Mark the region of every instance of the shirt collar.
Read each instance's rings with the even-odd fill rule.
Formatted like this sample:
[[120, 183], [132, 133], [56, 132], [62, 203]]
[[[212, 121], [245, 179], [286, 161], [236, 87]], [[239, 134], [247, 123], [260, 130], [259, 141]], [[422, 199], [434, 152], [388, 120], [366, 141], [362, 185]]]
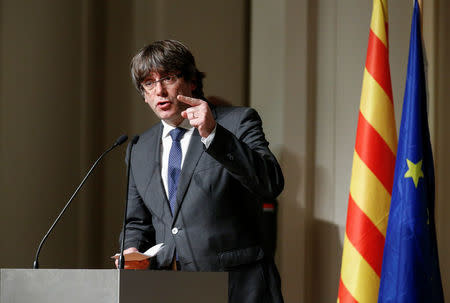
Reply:
[[[177, 128], [173, 126], [172, 126], [165, 122], [166, 121], [161, 120], [163, 127], [162, 138], [169, 136], [169, 132], [175, 128]], [[194, 127], [190, 124], [188, 119], [184, 119], [177, 127], [178, 127], [183, 128], [187, 130], [187, 132], [191, 131], [193, 128]]]

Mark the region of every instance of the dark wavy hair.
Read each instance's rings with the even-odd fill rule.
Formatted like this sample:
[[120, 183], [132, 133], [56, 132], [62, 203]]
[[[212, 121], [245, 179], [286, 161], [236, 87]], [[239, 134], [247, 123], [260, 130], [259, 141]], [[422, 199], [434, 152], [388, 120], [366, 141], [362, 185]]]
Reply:
[[151, 72], [166, 73], [180, 73], [185, 80], [189, 82], [193, 81], [197, 87], [192, 93], [195, 98], [205, 99], [203, 91], [203, 78], [206, 76], [196, 68], [195, 60], [192, 54], [186, 46], [180, 42], [175, 40], [160, 40], [144, 47], [135, 55], [131, 61], [131, 75], [133, 83], [143, 98], [145, 92], [141, 84], [148, 76]]

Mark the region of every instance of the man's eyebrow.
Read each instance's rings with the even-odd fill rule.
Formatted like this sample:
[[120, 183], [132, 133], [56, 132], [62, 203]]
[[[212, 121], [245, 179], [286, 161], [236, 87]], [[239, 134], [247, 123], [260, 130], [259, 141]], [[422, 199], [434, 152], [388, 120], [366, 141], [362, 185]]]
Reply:
[[153, 82], [155, 80], [154, 77], [148, 77], [144, 78], [145, 79], [141, 82], [149, 82], [147, 81]]
[[[156, 80], [155, 77], [149, 75], [145, 78], [144, 79], [142, 82], [146, 82], [149, 81], [154, 82]], [[165, 78], [166, 77], [170, 75], [172, 75], [172, 73], [168, 73], [164, 72], [165, 73], [159, 73], [159, 79]]]

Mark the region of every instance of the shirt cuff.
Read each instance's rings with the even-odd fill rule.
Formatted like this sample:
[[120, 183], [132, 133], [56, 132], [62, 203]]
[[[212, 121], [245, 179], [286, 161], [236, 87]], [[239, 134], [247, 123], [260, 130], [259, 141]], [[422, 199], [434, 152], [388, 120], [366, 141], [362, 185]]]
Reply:
[[206, 149], [209, 148], [209, 147], [213, 140], [215, 136], [217, 127], [217, 122], [215, 126], [215, 127], [208, 137], [205, 138], [201, 137], [201, 140], [204, 145]]

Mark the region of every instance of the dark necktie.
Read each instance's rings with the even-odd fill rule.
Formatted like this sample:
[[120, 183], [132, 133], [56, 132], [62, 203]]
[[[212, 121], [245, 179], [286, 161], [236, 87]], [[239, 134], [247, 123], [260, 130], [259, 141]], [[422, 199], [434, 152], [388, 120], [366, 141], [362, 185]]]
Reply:
[[169, 155], [168, 166], [168, 194], [169, 202], [172, 214], [174, 214], [176, 202], [176, 198], [178, 182], [181, 170], [181, 166], [182, 154], [180, 141], [182, 137], [186, 130], [182, 128], [176, 128], [169, 132], [172, 139], [172, 144]]

